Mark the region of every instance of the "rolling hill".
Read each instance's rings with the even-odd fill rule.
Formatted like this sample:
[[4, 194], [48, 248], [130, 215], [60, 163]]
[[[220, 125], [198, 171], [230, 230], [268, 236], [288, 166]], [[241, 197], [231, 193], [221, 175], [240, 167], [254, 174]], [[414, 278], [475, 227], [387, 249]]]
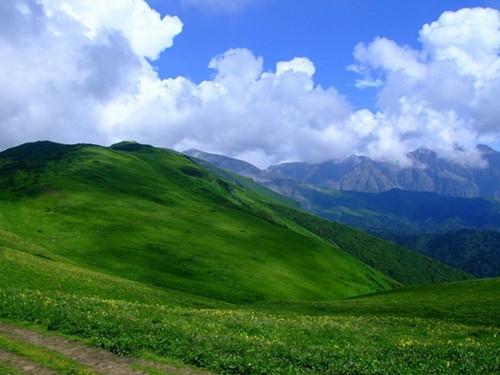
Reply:
[[[410, 191], [395, 189], [377, 193], [370, 193], [354, 191], [343, 191], [319, 186], [327, 183], [319, 177], [335, 174], [336, 167], [326, 163], [320, 167], [292, 165], [284, 165], [283, 169], [288, 179], [273, 175], [272, 171], [263, 171], [245, 162], [218, 155], [192, 150], [186, 153], [208, 168], [223, 168], [221, 173], [232, 177], [236, 183], [242, 180], [247, 188], [269, 195], [279, 193], [283, 194], [281, 204], [294, 208], [300, 207], [326, 219], [364, 230], [376, 236], [415, 250], [434, 259], [479, 277], [490, 277], [499, 275], [498, 256], [498, 231], [500, 227], [500, 203], [496, 200], [482, 197], [466, 198], [440, 195], [432, 192]], [[374, 249], [378, 247], [372, 244], [368, 256], [361, 255], [355, 251], [355, 255], [369, 264], [380, 266], [388, 253], [378, 254]], [[495, 163], [498, 153], [483, 147], [490, 161]], [[415, 153], [415, 155], [431, 157], [429, 153]], [[378, 268], [384, 272], [394, 275], [389, 270]], [[342, 230], [335, 233], [344, 234], [350, 230]], [[408, 257], [404, 257], [408, 264], [413, 263]], [[300, 182], [307, 175], [309, 180]], [[343, 245], [344, 249], [349, 249], [349, 245]]]
[[45, 251], [38, 251], [42, 256], [63, 258], [84, 267], [160, 287], [165, 287], [228, 301], [250, 301], [266, 299], [301, 298], [317, 299], [335, 298], [386, 289], [394, 282], [338, 248], [333, 247], [298, 227], [291, 228], [254, 196], [211, 174], [182, 155], [169, 151], [131, 143], [123, 143], [110, 148], [88, 145], [68, 146], [43, 142], [25, 145], [0, 153], [0, 226], [3, 231], [36, 244]]
[[[228, 175], [224, 179], [214, 170], [203, 168], [184, 156], [171, 151], [127, 142], [109, 148], [91, 145], [62, 145], [46, 142], [23, 145], [0, 153], [0, 321], [3, 331], [11, 325], [49, 337], [62, 334], [122, 356], [133, 356], [160, 365], [192, 366], [223, 374], [357, 374], [446, 372], [451, 374], [494, 373], [498, 362], [498, 280], [465, 282], [401, 287], [405, 284], [464, 279], [467, 275], [373, 236], [300, 212], [265, 189], [257, 193], [250, 189], [251, 181]], [[76, 361], [0, 333], [0, 354], [6, 351], [66, 373], [75, 368], [93, 374]], [[162, 374], [157, 367], [139, 368], [143, 373]], [[11, 371], [0, 359], [0, 371]]]
[[[442, 272], [414, 277], [415, 269], [393, 264], [398, 269], [390, 275], [401, 275], [399, 279], [368, 266], [349, 251], [320, 237], [271, 207], [268, 199], [219, 177], [178, 153], [145, 145], [124, 142], [108, 148], [91, 145], [63, 145], [46, 142], [21, 145], [0, 154], [0, 227], [4, 233], [35, 244], [42, 249], [36, 253], [49, 258], [56, 257], [93, 270], [153, 285], [232, 302], [285, 299], [332, 299], [387, 289], [398, 283], [457, 280], [467, 276], [450, 268], [434, 263]], [[351, 235], [355, 247], [366, 247], [362, 234]], [[420, 257], [423, 266], [427, 267], [428, 258]], [[390, 243], [386, 243], [387, 251], [392, 252]]]

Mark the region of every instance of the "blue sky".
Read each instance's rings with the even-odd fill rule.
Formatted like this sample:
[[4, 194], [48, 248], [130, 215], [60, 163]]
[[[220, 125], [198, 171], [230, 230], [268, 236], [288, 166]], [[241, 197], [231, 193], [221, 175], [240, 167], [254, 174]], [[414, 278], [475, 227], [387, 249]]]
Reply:
[[359, 90], [353, 85], [357, 75], [345, 69], [353, 62], [353, 48], [360, 42], [369, 42], [377, 36], [385, 36], [400, 44], [419, 48], [418, 32], [422, 26], [435, 20], [446, 10], [456, 10], [466, 7], [483, 7], [500, 8], [500, 1], [432, 0], [410, 1], [398, 0], [250, 0], [246, 5], [230, 10], [215, 6], [211, 8], [186, 4], [181, 0], [147, 0], [151, 7], [163, 14], [178, 15], [184, 24], [183, 32], [177, 37], [173, 47], [165, 51], [159, 60], [154, 63], [162, 77], [182, 75], [188, 77], [197, 82], [209, 78], [213, 71], [207, 67], [211, 58], [231, 48], [248, 48], [255, 54], [264, 58], [265, 70], [273, 70], [277, 61], [287, 60], [297, 56], [305, 56], [312, 60], [316, 66], [315, 82], [327, 87], [334, 86], [357, 107], [374, 107], [375, 96], [374, 90]]

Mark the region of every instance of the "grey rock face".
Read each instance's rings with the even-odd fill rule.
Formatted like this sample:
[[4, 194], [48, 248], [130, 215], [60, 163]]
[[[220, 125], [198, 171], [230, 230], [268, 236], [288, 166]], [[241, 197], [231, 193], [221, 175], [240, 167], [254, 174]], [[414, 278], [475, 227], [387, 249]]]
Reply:
[[424, 149], [419, 149], [408, 154], [409, 158], [414, 161], [413, 166], [402, 168], [394, 164], [374, 161], [368, 158], [355, 156], [339, 161], [329, 161], [317, 164], [297, 163], [289, 163], [270, 167], [269, 172], [275, 177], [291, 179], [295, 181], [314, 185], [319, 187], [332, 188], [340, 190], [377, 193], [397, 189], [412, 191], [434, 192], [439, 194], [459, 197], [500, 196], [500, 153], [486, 146], [478, 146], [488, 166], [482, 168], [465, 167], [451, 161], [439, 158], [435, 152]]

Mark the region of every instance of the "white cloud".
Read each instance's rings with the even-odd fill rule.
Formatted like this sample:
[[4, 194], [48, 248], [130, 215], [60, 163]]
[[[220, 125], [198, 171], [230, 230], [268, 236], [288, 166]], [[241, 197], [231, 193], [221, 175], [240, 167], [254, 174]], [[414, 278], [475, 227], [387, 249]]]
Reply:
[[[0, 3], [0, 148], [38, 139], [51, 139], [68, 143], [81, 142], [111, 143], [125, 138], [178, 149], [197, 148], [245, 158], [261, 166], [286, 160], [316, 161], [347, 156], [353, 153], [364, 154], [378, 159], [408, 163], [405, 153], [422, 145], [434, 149], [444, 156], [470, 163], [480, 163], [474, 145], [481, 140], [500, 140], [500, 107], [496, 103], [500, 94], [499, 13], [491, 9], [469, 9], [446, 13], [420, 31], [421, 49], [402, 46], [386, 38], [377, 38], [371, 43], [358, 45], [354, 52], [356, 62], [350, 69], [362, 75], [357, 86], [373, 88], [378, 96], [378, 110], [363, 109], [354, 111], [344, 97], [333, 88], [323, 88], [314, 82], [315, 66], [307, 57], [300, 57], [278, 62], [274, 71], [264, 71], [263, 59], [246, 49], [232, 49], [213, 58], [208, 65], [214, 72], [213, 77], [198, 84], [184, 77], [160, 79], [150, 62], [172, 45], [174, 37], [181, 32], [182, 22], [176, 17], [162, 17], [142, 0], [114, 0], [98, 2], [89, 0], [16, 0]], [[457, 153], [457, 143], [464, 151]]]
[[[153, 73], [144, 79], [137, 93], [121, 97], [105, 109], [105, 116], [111, 124], [109, 135], [117, 140], [121, 138], [135, 138], [158, 144], [158, 138], [167, 145], [180, 149], [197, 148], [234, 155], [246, 155], [259, 165], [264, 160], [275, 162], [289, 158], [310, 159], [320, 158], [330, 145], [324, 144], [321, 149], [308, 147], [307, 142], [321, 141], [322, 134], [334, 119], [340, 122], [349, 115], [350, 109], [342, 97], [333, 89], [325, 90], [315, 85], [307, 74], [291, 70], [285, 74], [263, 71], [263, 60], [245, 49], [234, 49], [214, 58], [209, 65], [215, 72], [214, 79], [197, 84], [181, 77], [160, 81]], [[329, 150], [330, 155], [336, 154], [337, 150]], [[121, 113], [119, 118], [114, 116]]]
[[417, 79], [425, 77], [425, 67], [418, 59], [418, 52], [408, 47], [401, 47], [394, 42], [386, 38], [377, 38], [367, 46], [363, 43], [358, 44], [355, 48], [354, 52], [354, 56], [357, 61], [365, 65], [368, 65], [376, 69], [383, 69], [390, 72], [400, 72], [408, 77]]
[[154, 59], [165, 49], [172, 46], [174, 37], [182, 31], [183, 24], [178, 17], [168, 15], [162, 18], [159, 13], [154, 10], [143, 0], [107, 0], [103, 1], [87, 0], [41, 0], [48, 14], [54, 16], [63, 13], [83, 25], [87, 28], [86, 35], [93, 39], [101, 37], [109, 30], [121, 32], [128, 41], [137, 55]]
[[310, 79], [315, 75], [316, 69], [312, 61], [307, 58], [303, 57], [296, 57], [289, 61], [281, 61], [276, 64], [276, 74], [279, 76], [284, 74], [288, 72], [301, 73], [306, 74]]
[[[384, 38], [377, 38], [369, 44], [359, 44], [353, 53], [357, 62], [352, 69], [363, 76], [357, 83], [361, 87], [372, 86], [378, 87], [378, 101], [380, 112], [384, 117], [393, 119], [392, 132], [388, 139], [396, 139], [399, 145], [425, 146], [436, 149], [448, 158], [455, 158], [460, 154], [464, 162], [477, 161], [477, 154], [474, 147], [476, 143], [484, 140], [500, 138], [500, 108], [496, 99], [500, 94], [500, 14], [497, 10], [484, 8], [466, 9], [453, 12], [444, 12], [437, 21], [423, 26], [420, 32], [421, 49], [415, 50]], [[457, 145], [466, 150], [457, 154]], [[416, 113], [410, 105], [419, 109]], [[384, 129], [383, 120], [380, 127]], [[372, 153], [375, 148], [369, 147]], [[411, 121], [414, 125], [408, 126]]]

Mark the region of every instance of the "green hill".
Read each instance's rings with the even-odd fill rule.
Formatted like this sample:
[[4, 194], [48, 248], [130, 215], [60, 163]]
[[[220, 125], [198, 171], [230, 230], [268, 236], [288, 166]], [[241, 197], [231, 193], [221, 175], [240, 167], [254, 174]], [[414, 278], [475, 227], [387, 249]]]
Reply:
[[498, 368], [500, 324], [498, 320], [499, 298], [499, 279], [474, 281], [406, 288], [342, 301], [318, 302], [277, 302], [260, 305], [236, 306], [91, 271], [59, 260], [28, 254], [27, 251], [43, 251], [33, 244], [10, 237], [9, 241], [18, 242], [19, 250], [0, 247], [0, 318], [15, 324], [35, 324], [38, 331], [47, 329], [64, 334], [121, 355], [129, 355], [205, 368], [221, 374], [381, 374], [441, 374], [495, 374]]
[[89, 269], [156, 286], [233, 302], [281, 299], [332, 299], [388, 289], [394, 282], [347, 253], [329, 244], [276, 214], [256, 195], [219, 178], [178, 153], [132, 143], [123, 143], [110, 148], [88, 145], [68, 146], [44, 142], [12, 148], [0, 154], [0, 229], [41, 247], [40, 254], [49, 258], [57, 257]]
[[[414, 266], [393, 260], [409, 254], [403, 247], [395, 254], [393, 245], [339, 225], [331, 225], [265, 197], [210, 172], [178, 153], [133, 143], [123, 143], [110, 148], [88, 145], [67, 146], [43, 142], [23, 146], [0, 153], [0, 319], [64, 334], [118, 354], [147, 358], [154, 361], [186, 364], [225, 374], [363, 374], [494, 373], [498, 367], [498, 279], [480, 283], [475, 281], [389, 290], [399, 278], [409, 283], [430, 280], [419, 267], [426, 267], [448, 280], [463, 278], [464, 274], [416, 256]], [[386, 260], [368, 265], [370, 251]], [[340, 301], [333, 300], [375, 292], [382, 293]], [[9, 350], [8, 342], [0, 339], [0, 350]]]

